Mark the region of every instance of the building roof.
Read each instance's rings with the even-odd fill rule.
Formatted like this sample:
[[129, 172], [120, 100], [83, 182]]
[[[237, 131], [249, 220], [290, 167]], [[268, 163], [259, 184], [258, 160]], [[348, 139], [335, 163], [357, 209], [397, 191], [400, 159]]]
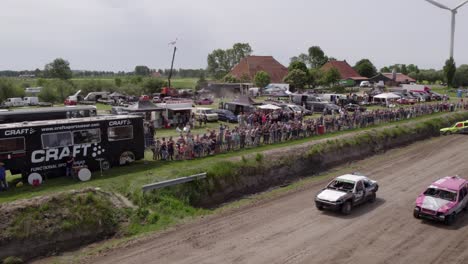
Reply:
[[340, 74], [341, 78], [341, 79], [346, 80], [344, 79], [361, 80], [368, 80], [368, 78], [362, 76], [353, 68], [345, 61], [338, 61], [334, 60], [336, 61], [330, 61], [326, 63], [326, 64], [321, 67], [322, 71], [327, 71], [333, 68], [337, 69]]
[[[400, 73], [396, 73], [396, 79], [395, 81], [399, 83], [405, 83], [416, 82], [416, 80], [404, 74]], [[391, 80], [393, 80], [393, 73], [380, 73], [384, 76]]]
[[250, 80], [253, 80], [255, 75], [259, 71], [263, 71], [267, 72], [270, 76], [272, 83], [279, 83], [283, 82], [284, 77], [288, 74], [288, 69], [271, 56], [247, 56], [240, 61], [229, 73], [239, 79], [240, 79], [245, 75], [249, 76]]

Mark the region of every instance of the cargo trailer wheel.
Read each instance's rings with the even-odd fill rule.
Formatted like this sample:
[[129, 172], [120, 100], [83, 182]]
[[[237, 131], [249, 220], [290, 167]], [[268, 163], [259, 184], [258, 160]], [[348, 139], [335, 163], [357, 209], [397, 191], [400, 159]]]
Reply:
[[106, 159], [105, 159], [101, 161], [101, 165], [100, 165], [102, 170], [105, 171], [109, 170], [111, 167], [111, 166], [110, 162]]
[[125, 151], [120, 155], [119, 162], [120, 165], [124, 165], [129, 164], [135, 161], [136, 158], [135, 157], [134, 153], [130, 151]]

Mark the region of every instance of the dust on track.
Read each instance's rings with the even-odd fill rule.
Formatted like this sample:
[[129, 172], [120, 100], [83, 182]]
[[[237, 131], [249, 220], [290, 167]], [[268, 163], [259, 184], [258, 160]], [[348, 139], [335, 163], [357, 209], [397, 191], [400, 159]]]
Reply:
[[360, 171], [379, 181], [378, 200], [373, 204], [368, 204], [355, 208], [349, 217], [330, 212], [321, 212], [316, 209], [313, 202], [314, 196], [329, 179], [318, 180], [297, 191], [235, 210], [179, 227], [126, 247], [116, 249], [88, 261], [95, 263], [230, 263], [429, 263], [468, 263], [468, 214], [464, 212], [453, 227], [413, 218], [412, 213], [415, 197], [431, 182], [442, 176], [458, 174], [468, 178], [468, 165], [466, 161], [468, 149], [468, 137], [458, 135], [438, 138], [416, 143], [408, 147], [393, 150], [353, 164]]

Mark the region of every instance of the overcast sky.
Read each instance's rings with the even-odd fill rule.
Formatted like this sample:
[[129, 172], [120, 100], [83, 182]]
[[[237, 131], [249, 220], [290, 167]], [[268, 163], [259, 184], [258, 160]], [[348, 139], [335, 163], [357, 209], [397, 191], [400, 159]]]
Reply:
[[[168, 42], [178, 38], [175, 68], [206, 68], [206, 55], [216, 48], [228, 48], [237, 42], [249, 42], [256, 55], [271, 55], [287, 66], [290, 57], [306, 51], [311, 45], [319, 45], [330, 56], [340, 59], [345, 59], [352, 64], [362, 58], [369, 58], [378, 68], [395, 63], [416, 64], [423, 68], [441, 68], [449, 53], [450, 13], [429, 4], [423, 0], [229, 0], [82, 0], [78, 1], [62, 0], [1, 0], [0, 15], [0, 70], [10, 69], [15, 70], [43, 68], [45, 64], [60, 56], [70, 61], [72, 69], [131, 71], [137, 65], [146, 65], [152, 68], [169, 68], [172, 52]], [[468, 64], [468, 4], [458, 12], [455, 51], [457, 65]], [[452, 8], [463, 0], [438, 0]]]

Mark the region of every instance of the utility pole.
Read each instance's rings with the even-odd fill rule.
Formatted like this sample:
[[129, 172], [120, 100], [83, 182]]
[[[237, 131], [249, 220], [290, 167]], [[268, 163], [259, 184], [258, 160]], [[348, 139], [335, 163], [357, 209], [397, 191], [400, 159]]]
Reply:
[[168, 78], [168, 87], [171, 88], [171, 79], [172, 75], [173, 67], [176, 51], [177, 49], [175, 45], [174, 47], [172, 59], [171, 66]]

